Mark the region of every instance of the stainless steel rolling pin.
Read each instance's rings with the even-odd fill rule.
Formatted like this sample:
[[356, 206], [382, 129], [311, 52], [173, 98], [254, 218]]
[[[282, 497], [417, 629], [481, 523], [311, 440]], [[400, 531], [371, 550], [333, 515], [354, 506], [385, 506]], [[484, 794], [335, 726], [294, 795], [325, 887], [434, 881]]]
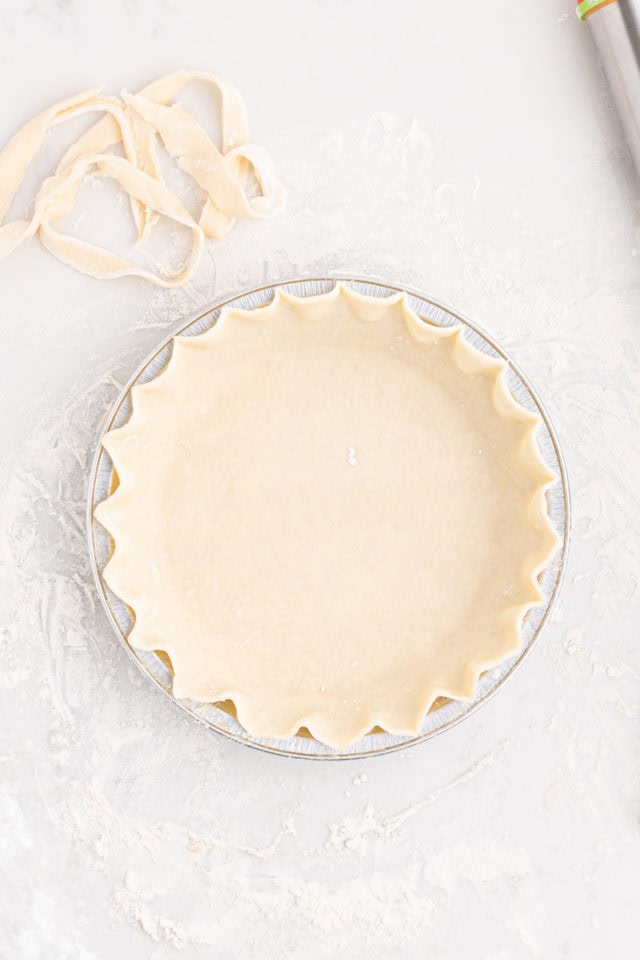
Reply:
[[589, 25], [621, 118], [631, 152], [637, 169], [640, 174], [640, 0], [584, 0], [577, 5], [577, 15]]

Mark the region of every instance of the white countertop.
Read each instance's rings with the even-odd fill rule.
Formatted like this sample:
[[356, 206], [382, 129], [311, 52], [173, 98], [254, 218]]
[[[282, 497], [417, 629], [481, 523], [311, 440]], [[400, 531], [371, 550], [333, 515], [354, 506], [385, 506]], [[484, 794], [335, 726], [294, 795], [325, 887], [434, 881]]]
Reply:
[[[270, 149], [290, 193], [287, 212], [269, 223], [243, 223], [208, 252], [194, 283], [180, 292], [161, 292], [138, 281], [101, 282], [69, 271], [34, 241], [0, 265], [1, 320], [0, 611], [2, 630], [0, 692], [0, 957], [12, 960], [166, 960], [174, 958], [511, 960], [628, 957], [640, 930], [638, 800], [639, 646], [640, 310], [638, 188], [585, 26], [576, 20], [571, 0], [474, 4], [383, 2], [249, 3], [112, 0], [109, 4], [0, 1], [2, 31], [0, 140], [49, 103], [97, 83], [134, 89], [171, 68], [199, 68], [233, 80], [245, 96], [255, 140]], [[451, 731], [423, 745], [386, 757], [339, 763], [289, 761], [244, 748], [195, 725], [143, 679], [118, 645], [96, 600], [85, 548], [84, 515], [87, 471], [100, 421], [129, 373], [170, 327], [217, 296], [268, 279], [334, 270], [373, 274], [419, 287], [464, 311], [509, 349], [540, 392], [557, 427], [568, 462], [574, 509], [573, 546], [560, 605], [529, 660], [488, 705]], [[112, 210], [124, 219], [127, 205], [99, 207], [102, 191], [86, 189], [78, 206], [97, 205], [89, 225], [117, 242]], [[34, 183], [50, 169], [60, 141], [52, 137], [38, 161]]]

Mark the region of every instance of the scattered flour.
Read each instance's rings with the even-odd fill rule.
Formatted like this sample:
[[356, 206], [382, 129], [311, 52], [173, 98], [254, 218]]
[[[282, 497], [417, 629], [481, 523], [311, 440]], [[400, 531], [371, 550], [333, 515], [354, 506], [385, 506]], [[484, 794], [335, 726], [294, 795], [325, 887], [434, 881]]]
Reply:
[[[640, 549], [634, 519], [640, 514], [637, 326], [633, 309], [637, 279], [603, 253], [626, 240], [606, 216], [612, 199], [602, 177], [593, 177], [590, 199], [557, 196], [536, 221], [523, 200], [499, 198], [495, 179], [460, 167], [458, 145], [434, 140], [418, 123], [384, 114], [376, 115], [354, 135], [307, 125], [287, 135], [278, 164], [290, 193], [289, 214], [254, 231], [238, 229], [180, 294], [124, 292], [86, 306], [80, 293], [69, 291], [69, 314], [53, 309], [30, 339], [29, 358], [48, 349], [61, 370], [58, 387], [24, 404], [17, 440], [0, 453], [0, 690], [0, 803], [3, 894], [0, 955], [36, 960], [51, 954], [51, 930], [60, 931], [55, 960], [90, 960], [120, 952], [138, 960], [194, 957], [351, 959], [355, 956], [448, 959], [464, 956], [472, 928], [489, 960], [588, 956], [593, 930], [582, 921], [607, 894], [613, 875], [632, 889], [640, 782], [635, 746], [640, 696], [637, 626], [640, 595]], [[337, 270], [392, 277], [457, 302], [511, 349], [537, 384], [558, 425], [569, 463], [574, 509], [574, 546], [562, 601], [528, 662], [495, 700], [472, 719], [420, 748], [366, 763], [314, 764], [266, 757], [222, 740], [184, 717], [143, 680], [114, 640], [95, 596], [86, 553], [84, 522], [87, 472], [100, 422], [134, 366], [170, 328], [216, 296], [265, 280]], [[576, 268], [575, 238], [595, 229], [603, 245]], [[61, 335], [70, 345], [55, 353]]]

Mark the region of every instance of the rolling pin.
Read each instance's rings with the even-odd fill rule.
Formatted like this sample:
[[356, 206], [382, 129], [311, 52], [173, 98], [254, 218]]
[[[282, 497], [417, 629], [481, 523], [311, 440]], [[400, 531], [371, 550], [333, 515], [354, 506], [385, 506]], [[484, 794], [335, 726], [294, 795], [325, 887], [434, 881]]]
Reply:
[[577, 16], [588, 24], [600, 57], [615, 103], [617, 107], [636, 168], [640, 174], [640, 0], [582, 0], [577, 7]]

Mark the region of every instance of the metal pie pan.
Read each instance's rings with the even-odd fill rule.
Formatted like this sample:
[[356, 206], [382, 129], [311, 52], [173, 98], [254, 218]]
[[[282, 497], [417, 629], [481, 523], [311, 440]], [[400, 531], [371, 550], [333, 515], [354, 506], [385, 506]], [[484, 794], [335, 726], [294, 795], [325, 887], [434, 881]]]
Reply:
[[[527, 656], [549, 617], [560, 588], [568, 550], [570, 506], [566, 470], [555, 432], [544, 407], [526, 378], [511, 359], [493, 340], [467, 319], [438, 301], [420, 292], [382, 280], [337, 275], [330, 277], [311, 277], [266, 284], [216, 302], [167, 336], [136, 370], [120, 394], [104, 422], [90, 474], [87, 510], [87, 523], [90, 559], [99, 597], [117, 637], [145, 675], [182, 710], [217, 732], [244, 744], [269, 752], [292, 757], [315, 759], [352, 759], [387, 753], [427, 740], [458, 723], [491, 698]], [[127, 641], [133, 622], [129, 609], [107, 586], [102, 573], [113, 548], [109, 536], [94, 518], [94, 509], [111, 491], [113, 476], [111, 460], [102, 446], [102, 439], [108, 431], [125, 423], [131, 415], [131, 390], [134, 385], [150, 381], [159, 374], [170, 358], [173, 338], [199, 335], [214, 325], [224, 307], [250, 309], [270, 303], [276, 287], [296, 296], [315, 296], [330, 291], [339, 280], [358, 293], [376, 297], [387, 297], [400, 292], [407, 293], [409, 306], [423, 319], [440, 326], [460, 325], [468, 342], [489, 356], [503, 359], [507, 363], [506, 382], [516, 402], [541, 417], [537, 438], [540, 451], [546, 463], [557, 475], [558, 481], [548, 492], [549, 515], [560, 540], [560, 548], [540, 579], [543, 604], [529, 611], [523, 621], [521, 646], [518, 653], [481, 676], [472, 701], [443, 701], [428, 713], [416, 735], [403, 736], [376, 731], [339, 750], [333, 749], [308, 736], [297, 735], [286, 739], [263, 739], [254, 737], [242, 727], [228, 707], [175, 698], [172, 691], [172, 673], [158, 653], [136, 650]]]

